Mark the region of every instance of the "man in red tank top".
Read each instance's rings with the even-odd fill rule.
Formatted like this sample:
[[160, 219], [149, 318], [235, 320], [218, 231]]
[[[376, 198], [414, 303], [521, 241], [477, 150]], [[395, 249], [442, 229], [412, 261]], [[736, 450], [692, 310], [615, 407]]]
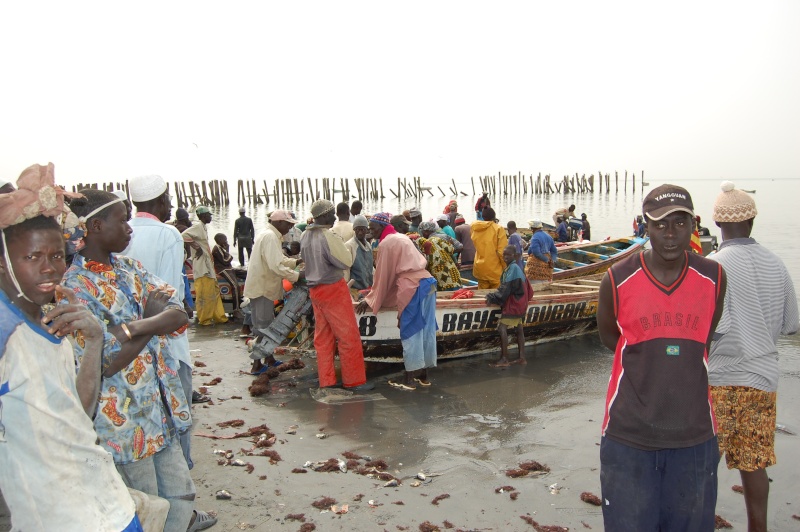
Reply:
[[687, 190], [673, 185], [663, 185], [651, 191], [644, 200], [643, 209], [652, 248], [613, 267], [602, 280], [597, 318], [601, 341], [615, 353], [607, 395], [600, 452], [604, 523], [606, 530], [668, 531], [713, 530], [717, 490], [716, 472], [719, 456], [715, 422], [708, 382], [707, 357], [711, 338], [722, 312], [726, 284], [724, 273], [719, 264], [687, 251], [694, 226], [693, 203]]

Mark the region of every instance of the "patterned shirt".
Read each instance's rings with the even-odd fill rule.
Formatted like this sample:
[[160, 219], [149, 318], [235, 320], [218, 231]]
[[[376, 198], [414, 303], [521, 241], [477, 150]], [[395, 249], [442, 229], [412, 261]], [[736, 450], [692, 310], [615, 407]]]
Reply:
[[429, 238], [420, 237], [416, 242], [420, 249], [426, 257], [427, 261], [427, 270], [433, 276], [437, 283], [437, 290], [441, 291], [457, 289], [461, 287], [461, 279], [459, 270], [452, 257], [454, 250], [450, 242], [444, 238], [439, 238], [439, 233], [435, 233]]
[[[115, 463], [124, 465], [150, 456], [170, 445], [174, 430], [182, 432], [191, 428], [191, 415], [178, 374], [178, 361], [169, 354], [169, 348], [164, 336], [153, 336], [143, 351], [128, 366], [112, 376], [103, 378], [98, 408], [94, 423], [101, 445], [113, 455]], [[168, 287], [162, 280], [146, 271], [138, 261], [125, 256], [111, 255], [111, 266], [87, 260], [82, 255], [76, 255], [70, 268], [66, 271], [63, 284], [74, 292], [82, 304], [109, 327], [142, 318], [148, 295], [153, 289]], [[106, 333], [103, 351], [103, 364], [106, 369], [116, 357], [121, 347], [113, 334]], [[75, 343], [75, 355], [79, 364], [83, 356], [83, 344], [80, 335]], [[172, 288], [170, 308], [183, 308]]]

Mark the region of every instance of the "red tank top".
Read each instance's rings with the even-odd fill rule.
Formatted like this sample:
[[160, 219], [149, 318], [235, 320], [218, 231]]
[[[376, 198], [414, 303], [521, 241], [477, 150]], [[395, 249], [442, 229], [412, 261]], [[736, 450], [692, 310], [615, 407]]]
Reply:
[[708, 383], [706, 341], [709, 335], [719, 290], [720, 264], [688, 252], [684, 270], [672, 286], [664, 286], [649, 272], [640, 253], [611, 268], [609, 274], [613, 289], [614, 312], [621, 335], [616, 348], [606, 401], [603, 435], [621, 443], [645, 450], [688, 447], [707, 441], [717, 433]]

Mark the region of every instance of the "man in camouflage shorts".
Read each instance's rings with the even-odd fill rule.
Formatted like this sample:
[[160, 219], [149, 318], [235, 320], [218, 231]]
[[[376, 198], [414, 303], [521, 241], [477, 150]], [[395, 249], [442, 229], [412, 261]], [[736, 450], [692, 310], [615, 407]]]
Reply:
[[709, 379], [717, 422], [720, 453], [726, 455], [728, 469], [738, 469], [741, 474], [750, 531], [766, 531], [769, 482], [766, 468], [775, 464], [774, 435], [776, 424], [776, 401], [779, 372], [776, 343], [779, 335], [794, 334], [798, 329], [798, 309], [794, 286], [782, 261], [750, 237], [757, 210], [753, 199], [746, 193], [735, 189], [733, 183], [725, 182], [714, 206], [713, 219], [721, 229], [723, 241], [717, 253], [709, 257], [722, 265], [727, 275], [727, 287], [723, 313], [715, 332], [709, 355]]

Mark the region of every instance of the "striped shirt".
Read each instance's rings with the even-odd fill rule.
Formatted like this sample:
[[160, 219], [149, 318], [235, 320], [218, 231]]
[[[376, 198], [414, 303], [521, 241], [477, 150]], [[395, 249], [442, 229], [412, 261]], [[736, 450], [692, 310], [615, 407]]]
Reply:
[[751, 238], [739, 238], [723, 241], [718, 252], [708, 257], [722, 265], [727, 275], [727, 289], [723, 313], [715, 333], [709, 356], [709, 381], [712, 386], [747, 386], [770, 392], [777, 390], [779, 374], [778, 354], [776, 344], [778, 336], [792, 334], [798, 331], [798, 306], [794, 286], [785, 265], [778, 257]]
[[124, 530], [134, 517], [135, 507], [126, 487], [115, 468], [112, 456], [96, 443], [97, 436], [78, 398], [75, 381], [75, 362], [69, 341], [52, 336], [25, 315], [0, 290], [0, 488], [11, 512], [13, 530], [40, 530], [116, 532]]

